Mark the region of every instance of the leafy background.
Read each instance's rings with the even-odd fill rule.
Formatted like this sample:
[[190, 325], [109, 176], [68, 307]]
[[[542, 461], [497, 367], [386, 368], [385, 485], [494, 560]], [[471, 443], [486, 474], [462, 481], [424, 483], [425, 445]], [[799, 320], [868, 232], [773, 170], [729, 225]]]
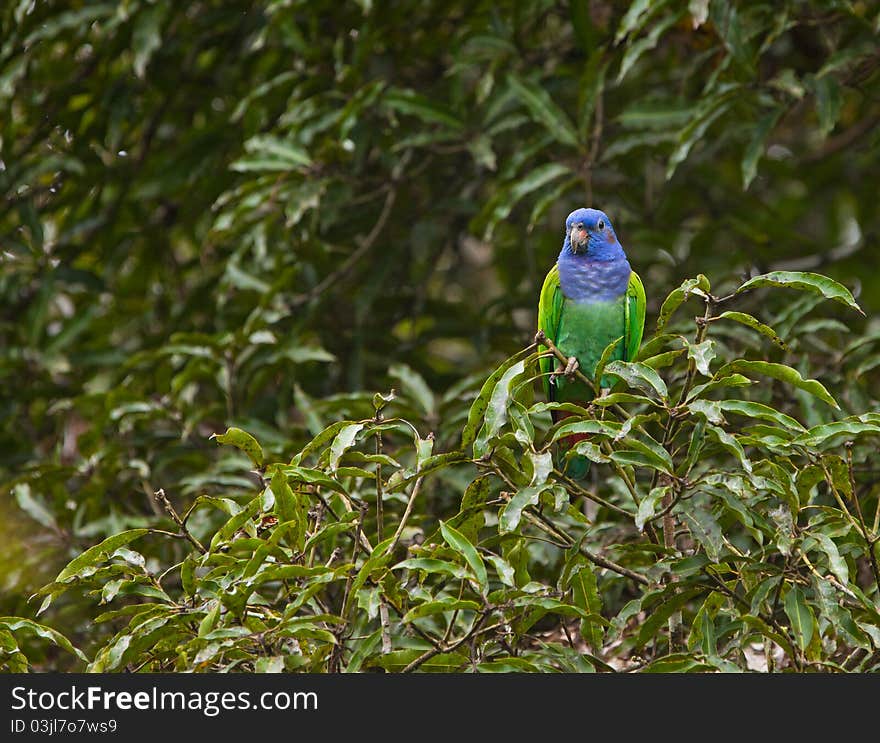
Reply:
[[[878, 663], [876, 412], [880, 351], [876, 189], [880, 143], [880, 12], [867, 2], [443, 2], [33, 2], [22, 0], [0, 10], [0, 380], [0, 663], [9, 668], [121, 670], [317, 670], [872, 670]], [[554, 473], [548, 409], [531, 401], [534, 353], [506, 358], [532, 343], [538, 289], [559, 248], [564, 215], [586, 203], [609, 212], [648, 293], [647, 369], [619, 367], [622, 397], [580, 412], [574, 422], [594, 432], [591, 499]], [[852, 290], [867, 319], [853, 311], [839, 285], [816, 280], [803, 292], [765, 286], [725, 299], [750, 276], [775, 271], [821, 271]], [[673, 544], [665, 543], [660, 522], [671, 505]]]

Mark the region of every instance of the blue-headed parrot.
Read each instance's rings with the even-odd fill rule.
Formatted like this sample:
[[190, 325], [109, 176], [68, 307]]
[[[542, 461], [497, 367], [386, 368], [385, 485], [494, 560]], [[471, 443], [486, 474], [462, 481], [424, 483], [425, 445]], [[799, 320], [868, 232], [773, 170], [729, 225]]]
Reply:
[[[594, 379], [597, 364], [607, 346], [616, 339], [620, 339], [611, 356], [611, 360], [633, 360], [641, 343], [646, 313], [646, 297], [641, 279], [632, 269], [607, 214], [592, 208], [579, 208], [566, 218], [564, 242], [556, 263], [546, 276], [540, 295], [537, 326], [569, 360], [568, 371], [576, 367], [589, 379]], [[539, 360], [545, 392], [549, 401], [576, 403], [585, 407], [593, 398], [593, 390], [571, 374], [553, 374], [557, 360], [549, 354]], [[589, 470], [589, 459], [576, 455], [569, 460], [566, 473], [577, 480], [583, 478]], [[567, 449], [573, 447], [583, 436], [572, 436], [562, 442]], [[553, 411], [553, 418], [556, 422], [566, 416], [565, 412]]]

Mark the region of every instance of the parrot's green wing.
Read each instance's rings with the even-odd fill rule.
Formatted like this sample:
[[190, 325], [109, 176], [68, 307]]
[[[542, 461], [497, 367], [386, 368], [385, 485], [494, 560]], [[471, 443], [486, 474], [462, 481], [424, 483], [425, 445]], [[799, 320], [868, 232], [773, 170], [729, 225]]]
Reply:
[[[560, 285], [558, 265], [554, 264], [553, 268], [548, 273], [544, 281], [540, 295], [538, 313], [538, 326], [552, 342], [556, 342], [561, 318], [564, 298]], [[550, 356], [539, 360], [539, 364], [542, 375], [542, 382], [547, 399], [552, 401], [552, 387], [549, 374], [555, 369], [556, 359]], [[541, 346], [539, 350], [547, 351], [546, 347]]]
[[[636, 357], [642, 340], [646, 315], [646, 296], [642, 281], [636, 272], [632, 270], [626, 294], [626, 301], [625, 310], [626, 314], [625, 329], [625, 359], [631, 361]], [[543, 291], [540, 301], [543, 305]]]

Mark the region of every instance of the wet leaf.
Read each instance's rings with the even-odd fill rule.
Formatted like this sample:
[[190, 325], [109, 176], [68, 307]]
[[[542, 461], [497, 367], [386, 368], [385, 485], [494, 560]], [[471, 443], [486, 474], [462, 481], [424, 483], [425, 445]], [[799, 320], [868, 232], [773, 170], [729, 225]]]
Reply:
[[224, 434], [212, 434], [211, 438], [216, 440], [218, 443], [231, 445], [237, 448], [246, 454], [251, 460], [256, 467], [261, 467], [265, 460], [265, 456], [262, 448], [258, 441], [250, 434], [239, 428], [230, 426]]
[[443, 538], [451, 548], [460, 553], [464, 558], [481, 589], [485, 590], [488, 583], [488, 577], [484, 562], [473, 545], [463, 534], [442, 521], [440, 527]]
[[725, 365], [716, 372], [715, 377], [717, 379], [734, 373], [757, 374], [768, 376], [803, 390], [820, 399], [835, 408], [839, 407], [834, 399], [827, 390], [820, 382], [810, 379], [805, 380], [797, 370], [783, 364], [760, 361], [750, 361], [739, 359]]
[[845, 305], [864, 315], [861, 309], [848, 289], [839, 283], [823, 275], [809, 272], [775, 271], [751, 278], [737, 289], [737, 294], [761, 287], [776, 286], [793, 288], [814, 293]]
[[810, 644], [814, 633], [815, 623], [813, 612], [807, 604], [804, 593], [799, 586], [793, 586], [787, 592], [784, 601], [784, 608], [791, 624], [791, 628], [799, 647], [803, 652]]

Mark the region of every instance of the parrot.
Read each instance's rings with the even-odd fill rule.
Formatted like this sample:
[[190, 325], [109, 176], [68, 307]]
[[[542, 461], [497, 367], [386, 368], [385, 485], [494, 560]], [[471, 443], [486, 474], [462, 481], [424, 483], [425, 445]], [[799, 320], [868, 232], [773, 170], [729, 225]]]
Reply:
[[[607, 346], [620, 338], [609, 360], [633, 361], [641, 344], [646, 314], [646, 297], [643, 283], [630, 264], [608, 216], [602, 211], [592, 208], [578, 208], [566, 217], [564, 241], [556, 263], [547, 274], [541, 289], [538, 310], [538, 329], [569, 359], [563, 374], [555, 372], [556, 359], [550, 354], [540, 357], [539, 364], [544, 390], [548, 400], [554, 402], [568, 402], [586, 406], [594, 397], [593, 390], [573, 375], [578, 368], [589, 380], [594, 378], [597, 364]], [[589, 459], [576, 454], [568, 460], [564, 473], [576, 480], [584, 479], [589, 471]], [[574, 435], [563, 440], [563, 445], [570, 449], [586, 436]], [[556, 423], [569, 415], [562, 411], [551, 411]], [[609, 380], [603, 377], [602, 387], [610, 386]], [[539, 344], [539, 350], [550, 350]]]

